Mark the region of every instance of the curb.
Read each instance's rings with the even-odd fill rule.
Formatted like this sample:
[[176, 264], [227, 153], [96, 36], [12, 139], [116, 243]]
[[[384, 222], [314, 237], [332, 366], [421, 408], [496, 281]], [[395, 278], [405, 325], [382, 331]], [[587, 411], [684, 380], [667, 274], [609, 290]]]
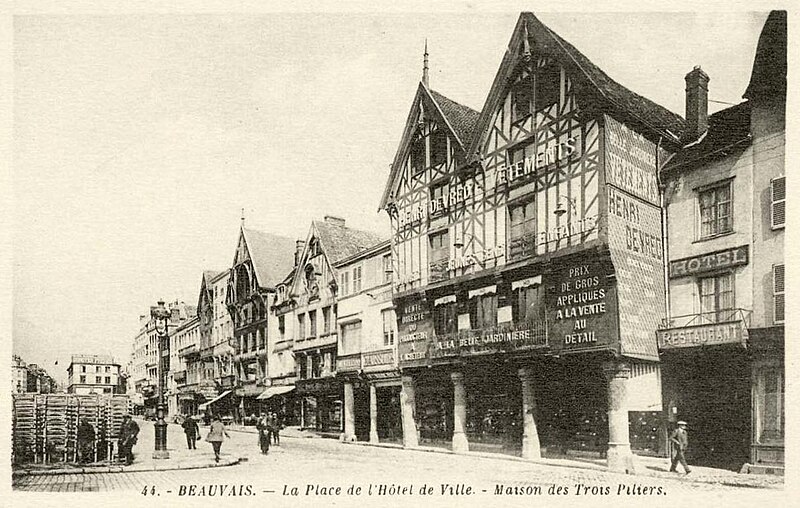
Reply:
[[201, 464], [181, 466], [175, 466], [159, 467], [155, 465], [148, 467], [143, 465], [121, 466], [88, 467], [65, 469], [39, 470], [19, 470], [11, 472], [13, 476], [39, 476], [100, 473], [129, 473], [159, 471], [203, 469], [232, 466], [240, 463], [243, 459], [238, 458], [223, 459], [218, 463], [213, 462], [206, 464]]

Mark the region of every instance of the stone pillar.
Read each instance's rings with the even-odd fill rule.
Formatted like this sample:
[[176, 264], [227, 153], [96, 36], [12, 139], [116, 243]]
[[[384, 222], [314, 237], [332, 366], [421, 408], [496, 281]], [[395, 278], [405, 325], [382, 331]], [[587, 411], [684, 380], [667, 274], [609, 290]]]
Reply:
[[356, 441], [355, 432], [354, 403], [353, 382], [344, 382], [344, 430], [343, 437], [345, 441]]
[[608, 384], [608, 414], [609, 436], [607, 459], [607, 466], [609, 470], [631, 474], [635, 472], [629, 438], [629, 428], [627, 382], [630, 375], [630, 368], [628, 364], [620, 361], [611, 361], [604, 364], [603, 368]]
[[464, 385], [464, 375], [460, 372], [452, 372], [451, 377], [454, 388], [454, 422], [452, 442], [452, 450], [457, 453], [462, 452], [466, 452], [470, 449], [465, 432], [466, 420], [466, 393]]
[[403, 443], [404, 447], [418, 447], [418, 439], [417, 428], [415, 418], [415, 395], [414, 382], [412, 376], [402, 376], [402, 388], [400, 396], [401, 411], [402, 415], [403, 439]]
[[377, 394], [375, 384], [369, 384], [370, 404], [370, 427], [369, 442], [374, 443], [379, 443], [378, 430], [378, 423]]
[[522, 389], [523, 440], [522, 441], [522, 458], [531, 459], [541, 459], [541, 454], [540, 442], [534, 416], [535, 410], [535, 399], [533, 390], [532, 367], [524, 367], [519, 369], [518, 374], [521, 381]]

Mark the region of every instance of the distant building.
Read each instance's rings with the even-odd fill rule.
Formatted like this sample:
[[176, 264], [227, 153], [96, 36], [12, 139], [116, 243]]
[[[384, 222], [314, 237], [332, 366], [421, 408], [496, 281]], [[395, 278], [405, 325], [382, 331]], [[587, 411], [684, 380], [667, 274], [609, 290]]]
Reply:
[[120, 366], [113, 357], [104, 355], [84, 355], [72, 355], [70, 364], [67, 370], [68, 374], [68, 393], [83, 394], [113, 394], [118, 392], [119, 388]]
[[26, 363], [18, 355], [13, 355], [12, 362], [12, 393], [23, 393], [27, 392], [27, 387], [28, 371]]

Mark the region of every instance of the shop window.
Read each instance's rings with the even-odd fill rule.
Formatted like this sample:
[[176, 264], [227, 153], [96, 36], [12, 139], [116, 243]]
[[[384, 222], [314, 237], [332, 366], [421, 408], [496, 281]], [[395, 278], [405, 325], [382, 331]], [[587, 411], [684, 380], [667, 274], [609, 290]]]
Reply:
[[435, 333], [438, 335], [442, 335], [457, 332], [458, 328], [457, 323], [457, 313], [456, 302], [451, 302], [434, 306], [434, 323]]
[[361, 291], [362, 287], [362, 266], [360, 265], [353, 268], [353, 293], [357, 293]]
[[341, 296], [347, 296], [350, 292], [350, 271], [342, 271], [340, 276], [341, 280]]
[[509, 206], [509, 257], [521, 257], [535, 254], [535, 233], [536, 229], [535, 214], [535, 201], [531, 200], [520, 204]]
[[517, 288], [513, 294], [513, 319], [515, 323], [520, 324], [524, 323], [530, 327], [543, 322], [545, 318], [544, 289], [543, 284]]
[[785, 177], [782, 176], [771, 180], [771, 225], [772, 229], [781, 229], [785, 227], [785, 208], [786, 190]]
[[394, 312], [392, 309], [386, 309], [381, 311], [382, 316], [384, 345], [386, 346], [393, 345], [395, 340], [396, 326], [396, 322]]
[[298, 321], [297, 338], [301, 340], [305, 338], [305, 315], [303, 314], [298, 314]]
[[701, 313], [702, 322], [722, 322], [730, 320], [733, 316], [734, 300], [734, 280], [733, 273], [727, 273], [699, 279], [699, 290]]
[[760, 371], [758, 375], [757, 399], [758, 409], [758, 442], [762, 444], [782, 444], [784, 440], [785, 419], [784, 414], [784, 398], [785, 380], [781, 369], [777, 367], [770, 367]]
[[732, 212], [732, 199], [731, 182], [729, 181], [724, 184], [709, 188], [699, 192], [698, 197], [700, 217], [700, 238], [707, 238], [731, 232], [733, 219]]
[[439, 128], [431, 134], [431, 166], [435, 167], [446, 162], [447, 160], [447, 133], [443, 128]]
[[341, 327], [341, 340], [342, 350], [346, 353], [358, 352], [360, 342], [362, 325], [361, 320], [349, 323], [343, 324]]
[[311, 310], [308, 314], [308, 320], [309, 330], [308, 337], [317, 337], [317, 310]]
[[785, 272], [784, 265], [773, 265], [773, 292], [774, 314], [774, 323], [783, 323], [785, 319]]
[[523, 119], [531, 114], [531, 104], [534, 90], [532, 77], [529, 75], [515, 84], [512, 90], [512, 121], [517, 121]]
[[420, 173], [426, 169], [426, 162], [425, 145], [426, 137], [419, 135], [412, 143], [410, 149], [410, 158], [412, 170], [414, 174]]
[[386, 283], [390, 283], [392, 280], [393, 271], [392, 264], [391, 254], [384, 255], [382, 260], [383, 272], [383, 281]]
[[321, 377], [322, 371], [322, 356], [319, 354], [315, 354], [310, 356], [311, 364], [311, 377], [316, 378]]
[[497, 294], [486, 294], [477, 296], [471, 299], [470, 311], [472, 328], [480, 329], [493, 327], [497, 325]]
[[536, 88], [535, 109], [537, 112], [547, 108], [558, 102], [560, 94], [560, 68], [555, 62], [537, 70], [536, 79]]
[[331, 329], [331, 310], [330, 306], [322, 308], [323, 320], [323, 334], [326, 335], [330, 333]]

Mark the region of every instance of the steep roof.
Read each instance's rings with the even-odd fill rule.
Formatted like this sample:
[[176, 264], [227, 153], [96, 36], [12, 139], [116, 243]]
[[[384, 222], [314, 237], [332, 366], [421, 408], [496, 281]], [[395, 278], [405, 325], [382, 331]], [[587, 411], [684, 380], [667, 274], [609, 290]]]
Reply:
[[573, 69], [576, 76], [589, 84], [588, 88], [607, 101], [608, 105], [632, 121], [638, 123], [652, 134], [663, 136], [674, 143], [680, 138], [685, 127], [685, 121], [681, 116], [630, 90], [611, 78], [571, 44], [547, 27], [532, 12], [523, 12], [519, 18], [516, 27], [481, 114], [476, 133], [469, 148], [469, 153], [476, 153], [483, 141], [493, 114], [507, 86], [507, 80], [522, 57], [519, 50], [525, 37], [532, 38], [537, 48], [544, 48], [558, 58], [563, 65]]
[[765, 23], [759, 38], [750, 81], [743, 98], [752, 99], [762, 96], [772, 96], [785, 97], [786, 91], [787, 61], [787, 20], [786, 11], [771, 11]]
[[222, 271], [204, 270], [203, 273], [203, 279], [208, 283], [223, 273]]
[[469, 107], [456, 102], [433, 90], [429, 89], [431, 96], [437, 104], [445, 117], [465, 147], [469, 145], [472, 139], [477, 122], [480, 116], [479, 112]]
[[295, 240], [285, 237], [248, 228], [242, 228], [247, 246], [260, 286], [266, 288], [273, 288], [282, 281], [286, 273], [292, 269], [294, 264]]
[[708, 130], [699, 140], [684, 147], [670, 160], [664, 168], [664, 172], [669, 172], [693, 163], [726, 156], [739, 147], [747, 146], [750, 141], [750, 124], [751, 104], [746, 101], [737, 105], [718, 111], [708, 117]]
[[322, 221], [313, 221], [313, 225], [317, 233], [321, 245], [327, 256], [329, 261], [332, 265], [361, 251], [369, 248], [381, 242], [385, 239], [374, 233], [355, 229], [341, 225]]

